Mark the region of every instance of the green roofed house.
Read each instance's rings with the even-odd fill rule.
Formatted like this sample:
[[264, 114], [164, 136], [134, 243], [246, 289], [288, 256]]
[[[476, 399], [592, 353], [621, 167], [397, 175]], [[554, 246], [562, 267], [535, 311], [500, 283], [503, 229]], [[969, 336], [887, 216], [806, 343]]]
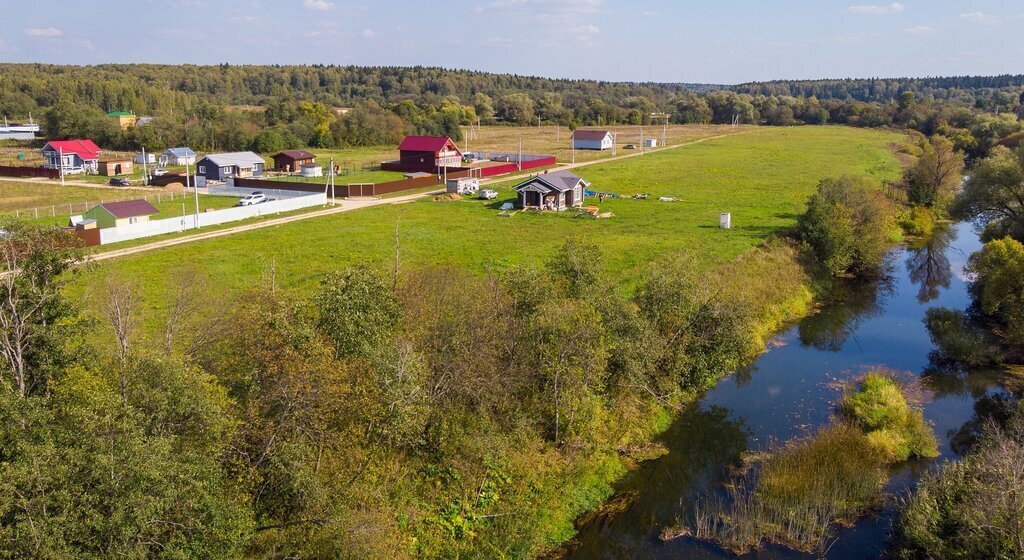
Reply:
[[113, 111], [107, 113], [107, 116], [116, 119], [121, 130], [126, 130], [135, 126], [136, 125], [137, 117], [133, 113], [122, 111]]
[[145, 200], [130, 200], [117, 202], [103, 203], [82, 214], [84, 220], [94, 220], [99, 229], [118, 227], [148, 222], [151, 215], [160, 212], [154, 206]]

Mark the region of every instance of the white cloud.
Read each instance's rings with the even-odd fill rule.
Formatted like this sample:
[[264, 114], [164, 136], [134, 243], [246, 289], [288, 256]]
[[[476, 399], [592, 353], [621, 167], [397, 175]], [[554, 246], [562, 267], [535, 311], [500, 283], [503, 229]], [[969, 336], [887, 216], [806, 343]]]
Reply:
[[244, 23], [253, 24], [258, 23], [263, 21], [263, 17], [252, 15], [245, 15], [243, 16], [234, 16], [229, 18], [230, 21], [238, 23]]
[[999, 23], [1000, 19], [996, 16], [988, 14], [979, 11], [977, 12], [963, 13], [959, 15], [961, 19], [975, 23], [986, 24], [992, 24]]
[[922, 36], [929, 36], [938, 33], [938, 30], [929, 26], [916, 26], [905, 29], [904, 32], [911, 35]]
[[62, 30], [52, 27], [40, 28], [25, 28], [25, 34], [34, 37], [53, 37], [62, 36]]
[[857, 15], [882, 15], [902, 12], [906, 9], [903, 4], [896, 2], [888, 5], [855, 5], [848, 8], [846, 12]]
[[307, 10], [322, 11], [330, 10], [335, 7], [334, 3], [327, 0], [304, 0], [303, 5]]
[[640, 14], [646, 17], [654, 17], [660, 15], [659, 12], [655, 11], [645, 11]]
[[372, 38], [376, 37], [376, 33], [373, 29], [367, 28], [361, 32], [361, 36], [365, 38]]

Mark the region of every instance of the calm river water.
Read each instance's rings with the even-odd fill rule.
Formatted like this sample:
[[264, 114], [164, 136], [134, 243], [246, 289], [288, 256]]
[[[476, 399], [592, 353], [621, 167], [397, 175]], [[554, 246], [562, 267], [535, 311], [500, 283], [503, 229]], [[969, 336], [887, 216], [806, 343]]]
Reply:
[[[805, 433], [827, 422], [839, 394], [838, 383], [857, 376], [870, 366], [883, 366], [918, 376], [934, 396], [923, 406], [940, 442], [941, 461], [959, 457], [977, 424], [975, 412], [1003, 393], [994, 374], [950, 372], [929, 361], [933, 347], [923, 321], [926, 310], [937, 305], [959, 310], [969, 306], [963, 270], [967, 257], [982, 245], [968, 224], [960, 224], [940, 230], [928, 241], [892, 251], [890, 279], [875, 284], [839, 287], [820, 313], [806, 318], [773, 340], [771, 349], [750, 366], [727, 377], [690, 409], [684, 411], [660, 439], [670, 453], [629, 473], [616, 489], [623, 496], [630, 496], [630, 506], [617, 514], [589, 519], [565, 554], [567, 558], [715, 559], [736, 557], [713, 546], [684, 537], [663, 543], [659, 537], [662, 530], [688, 518], [695, 499], [719, 488], [729, 465], [735, 465], [740, 455]], [[841, 530], [827, 557], [831, 559], [879, 558], [892, 518], [891, 504], [882, 511], [861, 520], [855, 527]], [[906, 492], [922, 471], [934, 465], [933, 461], [907, 465], [893, 475], [888, 491], [896, 495]], [[775, 559], [812, 557], [773, 546], [742, 558]]]

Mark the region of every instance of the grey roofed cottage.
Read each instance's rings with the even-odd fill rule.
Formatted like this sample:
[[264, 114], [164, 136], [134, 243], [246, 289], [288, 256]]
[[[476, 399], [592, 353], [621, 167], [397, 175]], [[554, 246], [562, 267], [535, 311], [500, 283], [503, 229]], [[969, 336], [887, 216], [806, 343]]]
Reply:
[[590, 186], [589, 182], [568, 171], [555, 171], [534, 176], [516, 185], [517, 201], [521, 209], [534, 208], [544, 210], [564, 210], [571, 207], [581, 207], [584, 201], [585, 189]]
[[572, 135], [573, 146], [575, 149], [596, 150], [612, 149], [614, 142], [614, 136], [610, 131], [604, 130], [575, 130]]
[[184, 165], [191, 165], [195, 163], [196, 153], [188, 147], [176, 147], [174, 148], [169, 148], [162, 153], [162, 156], [168, 158], [168, 165], [173, 165], [177, 166]]
[[262, 176], [265, 163], [261, 156], [250, 151], [229, 153], [209, 154], [196, 161], [197, 174], [204, 176], [207, 180], [220, 181], [235, 177], [241, 177]]

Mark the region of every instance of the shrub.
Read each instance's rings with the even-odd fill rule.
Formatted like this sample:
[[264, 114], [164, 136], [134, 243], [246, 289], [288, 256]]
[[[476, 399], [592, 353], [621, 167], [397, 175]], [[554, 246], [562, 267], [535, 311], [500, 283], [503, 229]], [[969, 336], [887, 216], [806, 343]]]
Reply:
[[935, 225], [935, 218], [933, 213], [924, 207], [914, 205], [911, 209], [900, 216], [899, 225], [906, 234], [915, 236], [924, 237], [931, 235]]
[[868, 374], [861, 382], [856, 390], [847, 392], [840, 404], [840, 410], [844, 418], [864, 431], [866, 440], [889, 463], [902, 462], [913, 456], [924, 457], [938, 456], [937, 441], [924, 421], [922, 412], [909, 406], [899, 384], [889, 375], [884, 372], [875, 371]]
[[1024, 346], [1024, 244], [1010, 237], [986, 243], [982, 250], [972, 255], [969, 261], [969, 271], [976, 275], [976, 280], [970, 285], [970, 290], [982, 312], [998, 321], [1001, 327], [1000, 333], [1007, 342], [1016, 346]]

